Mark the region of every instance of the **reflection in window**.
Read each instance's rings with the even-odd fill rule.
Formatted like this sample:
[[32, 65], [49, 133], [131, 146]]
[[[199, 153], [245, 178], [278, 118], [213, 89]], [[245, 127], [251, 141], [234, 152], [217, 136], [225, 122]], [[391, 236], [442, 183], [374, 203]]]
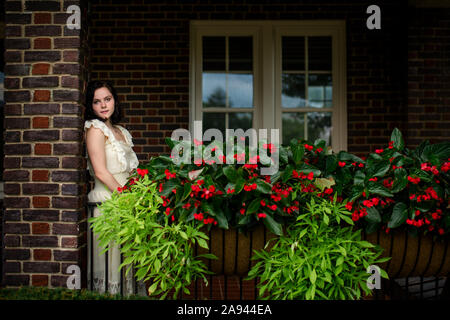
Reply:
[[307, 114], [307, 140], [314, 142], [315, 140], [319, 139], [324, 140], [328, 146], [331, 146], [331, 112], [312, 112]]
[[203, 73], [203, 77], [202, 98], [204, 108], [213, 107], [226, 107], [226, 73]]
[[253, 74], [239, 74], [229, 73], [228, 76], [228, 92], [229, 102], [228, 107], [241, 108], [253, 108]]
[[305, 106], [305, 74], [288, 74], [284, 73], [282, 76], [282, 95], [281, 99], [282, 99], [281, 103], [283, 108], [296, 108]]
[[288, 145], [291, 139], [296, 139], [301, 140], [305, 139], [304, 131], [305, 121], [304, 117], [305, 113], [293, 112], [286, 112], [282, 114], [282, 137], [283, 145]]
[[[281, 97], [282, 119], [282, 140], [286, 146], [292, 138], [309, 140], [313, 142], [317, 139], [325, 140], [327, 144], [331, 145], [331, 110], [333, 106], [332, 93], [332, 46], [331, 37], [327, 36], [308, 37], [282, 36], [282, 43]], [[311, 108], [324, 109], [323, 112], [311, 112]], [[300, 109], [289, 111], [294, 108], [304, 108], [304, 111]]]
[[202, 110], [203, 132], [211, 128], [218, 128], [225, 135], [225, 129], [243, 129], [244, 131], [252, 127], [253, 123], [253, 112], [236, 112], [236, 109], [241, 108], [252, 109], [254, 105], [253, 42], [252, 36], [223, 36], [219, 37], [211, 36], [204, 36], [202, 43], [203, 60], [202, 81]]
[[310, 107], [321, 108], [328, 108], [332, 107], [332, 83], [331, 74], [310, 74], [308, 78], [308, 104]]
[[228, 128], [233, 129], [242, 129], [245, 131], [248, 129], [252, 128], [252, 113], [249, 112], [245, 113], [238, 113], [232, 112], [234, 113], [229, 113], [229, 121]]

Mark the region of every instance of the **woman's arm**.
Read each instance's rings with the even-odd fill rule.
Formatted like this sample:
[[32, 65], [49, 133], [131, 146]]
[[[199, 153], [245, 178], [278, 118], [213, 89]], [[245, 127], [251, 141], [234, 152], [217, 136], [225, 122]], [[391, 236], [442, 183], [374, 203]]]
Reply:
[[87, 150], [89, 157], [91, 163], [96, 177], [98, 179], [109, 188], [111, 192], [114, 192], [118, 187], [122, 187], [108, 170], [106, 166], [105, 141], [105, 136], [101, 130], [92, 126], [87, 130], [86, 135], [86, 140]]

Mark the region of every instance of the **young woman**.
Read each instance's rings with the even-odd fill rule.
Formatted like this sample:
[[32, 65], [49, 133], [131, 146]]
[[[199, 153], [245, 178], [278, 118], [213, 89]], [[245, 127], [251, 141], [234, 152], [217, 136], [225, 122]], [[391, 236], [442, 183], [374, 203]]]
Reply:
[[[137, 167], [139, 162], [133, 148], [132, 137], [126, 129], [118, 124], [121, 118], [121, 112], [116, 91], [110, 83], [103, 81], [93, 81], [88, 84], [86, 93], [85, 130], [85, 138], [87, 150], [87, 164], [90, 174], [95, 180], [95, 187], [88, 193], [88, 202], [102, 202], [110, 198], [112, 192], [125, 185], [128, 178]], [[113, 245], [108, 252], [108, 275], [105, 271], [105, 255], [100, 255], [101, 249], [98, 245], [97, 239], [94, 235], [93, 250], [93, 274], [93, 286], [96, 291], [104, 292], [107, 275], [107, 291], [113, 294], [120, 293], [120, 273], [118, 269], [120, 262], [120, 253], [118, 247]], [[134, 293], [132, 273], [130, 271], [125, 282], [124, 293]], [[93, 216], [97, 216], [102, 213], [95, 206]], [[88, 280], [92, 279], [89, 274]], [[89, 266], [88, 274], [91, 268]]]

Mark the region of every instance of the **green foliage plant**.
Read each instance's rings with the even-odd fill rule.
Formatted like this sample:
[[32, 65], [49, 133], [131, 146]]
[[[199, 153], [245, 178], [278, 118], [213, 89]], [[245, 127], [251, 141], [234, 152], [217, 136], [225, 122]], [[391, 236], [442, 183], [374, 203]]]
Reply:
[[[370, 295], [371, 291], [367, 285], [367, 280], [370, 275], [367, 271], [367, 267], [387, 261], [390, 258], [379, 258], [382, 252], [381, 248], [361, 239], [361, 230], [352, 229], [353, 222], [350, 217], [351, 213], [345, 208], [345, 204], [336, 202], [336, 196], [333, 201], [311, 195], [304, 210], [297, 216], [296, 222], [288, 226], [284, 235], [270, 240], [264, 249], [254, 252], [252, 259], [257, 261], [248, 273], [248, 279], [259, 278], [259, 299], [272, 299], [279, 300], [283, 299], [320, 300], [360, 299], [364, 295]], [[385, 271], [380, 268], [380, 274], [384, 279], [388, 277]]]
[[[162, 155], [151, 159], [148, 163], [141, 166], [158, 186], [158, 192], [163, 201], [159, 215], [167, 215], [176, 220], [191, 221], [209, 228], [216, 225], [224, 230], [232, 227], [244, 232], [262, 223], [274, 234], [281, 235], [284, 226], [294, 222], [310, 192], [331, 200], [336, 194], [338, 203], [348, 199], [347, 206], [357, 227], [369, 233], [382, 229], [388, 232], [405, 228], [413, 234], [428, 233], [441, 238], [450, 234], [450, 142], [431, 144], [426, 140], [415, 150], [407, 149], [400, 130], [394, 129], [387, 147], [361, 157], [345, 151], [334, 153], [323, 140], [309, 141], [293, 139], [286, 145], [279, 146], [260, 141], [258, 150], [277, 151], [279, 155], [279, 171], [270, 176], [261, 174], [261, 169], [268, 164], [256, 156], [256, 164], [250, 164], [250, 154], [255, 154], [248, 145], [235, 144], [232, 154], [226, 156], [214, 153], [218, 150], [227, 150], [227, 146], [214, 141], [207, 145], [200, 142], [192, 144], [165, 138], [171, 150], [185, 144], [191, 148], [191, 154], [214, 155], [223, 159], [222, 164], [212, 160], [174, 163], [169, 156]], [[237, 159], [245, 159], [245, 164], [237, 163]], [[140, 178], [138, 173], [130, 182]]]
[[156, 296], [164, 300], [171, 291], [174, 299], [182, 291], [189, 294], [188, 286], [199, 277], [207, 283], [205, 275], [210, 273], [207, 268], [202, 258], [215, 258], [212, 254], [195, 255], [195, 248], [196, 244], [203, 248], [208, 249], [208, 236], [200, 230], [201, 226], [181, 221], [173, 221], [167, 216], [158, 215], [160, 205], [163, 201], [156, 190], [157, 184], [152, 182], [147, 175], [141, 174], [142, 179], [136, 180], [131, 187], [112, 194], [111, 199], [100, 204], [99, 208], [102, 214], [90, 219], [93, 231], [98, 236], [99, 244], [105, 253], [113, 244], [119, 245], [124, 258], [120, 268], [126, 267], [128, 273], [133, 265], [136, 269], [136, 279], [149, 282], [148, 292], [150, 296]]

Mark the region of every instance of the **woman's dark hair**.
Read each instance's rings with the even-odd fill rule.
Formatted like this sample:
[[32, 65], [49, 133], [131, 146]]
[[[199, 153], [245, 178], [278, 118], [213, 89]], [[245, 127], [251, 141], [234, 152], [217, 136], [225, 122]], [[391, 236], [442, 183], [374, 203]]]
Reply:
[[114, 112], [110, 118], [110, 120], [113, 125], [119, 123], [121, 119], [121, 109], [117, 94], [112, 84], [108, 81], [95, 80], [89, 82], [87, 86], [86, 93], [86, 98], [85, 100], [86, 106], [84, 119], [87, 120], [97, 119], [103, 122], [107, 121], [97, 116], [94, 111], [92, 106], [95, 92], [97, 89], [105, 87], [110, 91], [113, 96], [115, 104], [114, 105]]

